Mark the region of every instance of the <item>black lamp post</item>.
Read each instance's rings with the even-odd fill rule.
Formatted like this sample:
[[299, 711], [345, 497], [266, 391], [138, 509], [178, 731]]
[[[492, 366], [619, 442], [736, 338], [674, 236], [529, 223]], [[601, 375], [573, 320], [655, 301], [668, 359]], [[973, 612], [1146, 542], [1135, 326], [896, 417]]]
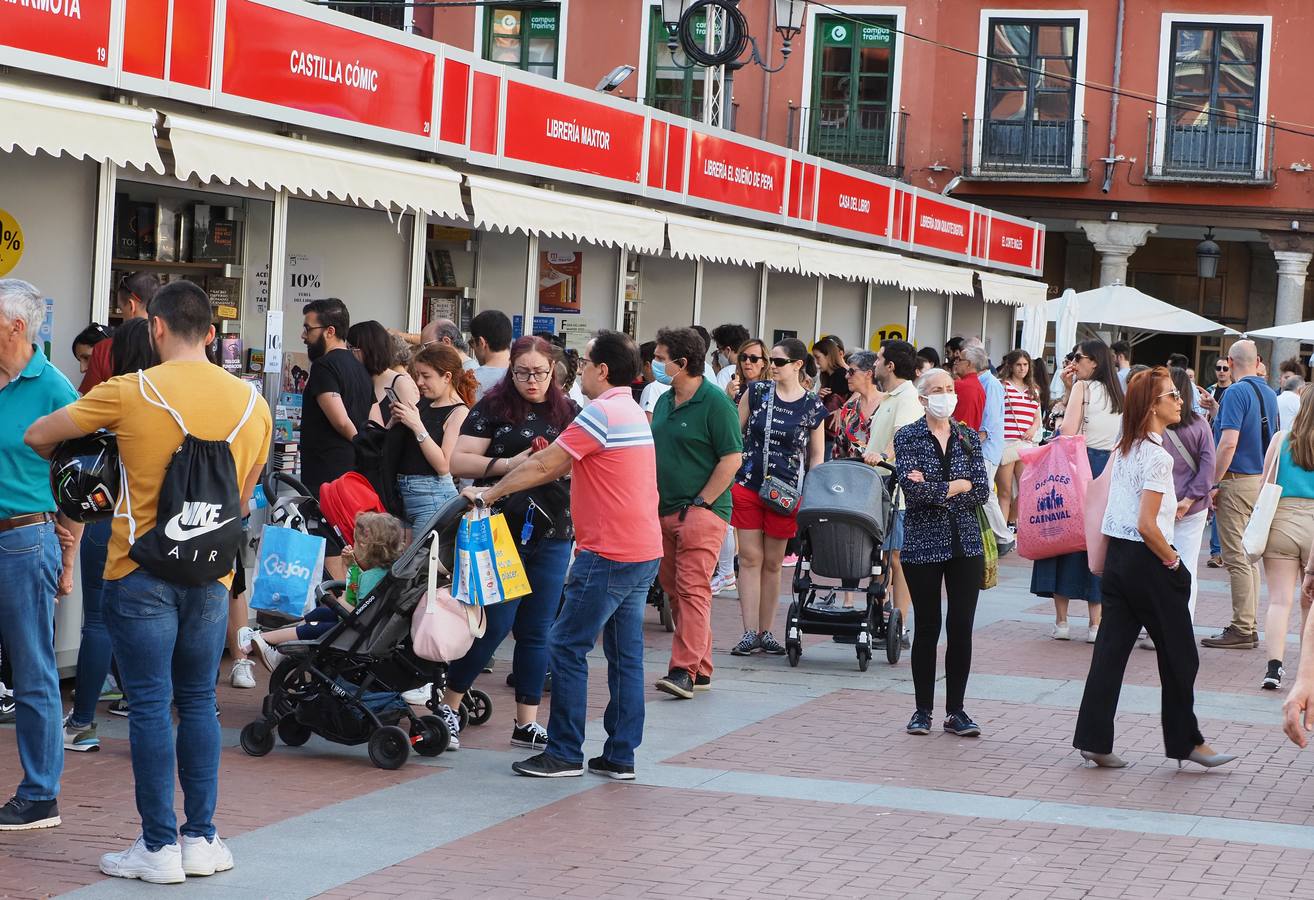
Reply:
[[[678, 46], [694, 64], [706, 67], [725, 66], [741, 67], [747, 62], [737, 62], [746, 50], [751, 50], [751, 60], [768, 72], [781, 70], [792, 51], [792, 41], [802, 29], [808, 0], [773, 0], [775, 13], [775, 29], [782, 39], [782, 63], [775, 67], [767, 66], [760, 53], [756, 39], [749, 34], [747, 21], [738, 7], [739, 0], [662, 0], [662, 18], [668, 32], [668, 45], [673, 52]], [[706, 16], [709, 29], [717, 11], [722, 14], [722, 33], [719, 37], [720, 50], [710, 51], [695, 39], [694, 19], [700, 15]]]

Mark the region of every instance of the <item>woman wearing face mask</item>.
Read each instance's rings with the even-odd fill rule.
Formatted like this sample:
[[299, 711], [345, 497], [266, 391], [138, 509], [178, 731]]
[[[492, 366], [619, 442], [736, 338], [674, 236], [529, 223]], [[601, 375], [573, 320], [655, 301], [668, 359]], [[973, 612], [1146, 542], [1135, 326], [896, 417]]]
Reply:
[[941, 592], [947, 596], [946, 635], [946, 714], [944, 731], [961, 736], [978, 736], [981, 730], [962, 707], [970, 669], [975, 609], [984, 572], [984, 551], [977, 511], [988, 501], [990, 491], [978, 434], [952, 420], [957, 402], [952, 375], [934, 368], [919, 378], [916, 386], [927, 415], [897, 431], [894, 440], [897, 474], [907, 502], [901, 558], [914, 612], [914, 634], [911, 659], [917, 707], [905, 730], [910, 734], [925, 735], [931, 730], [936, 672], [936, 655], [941, 629]]
[[[487, 629], [463, 658], [449, 666], [446, 705], [455, 710], [506, 635], [515, 628], [514, 666], [517, 710], [511, 738], [512, 745], [542, 752], [546, 745], [546, 731], [536, 720], [547, 668], [547, 633], [557, 611], [570, 558], [573, 530], [570, 514], [569, 478], [507, 496], [502, 505], [511, 534], [516, 540], [531, 588], [529, 595], [487, 608]], [[553, 347], [540, 337], [521, 337], [510, 346], [510, 365], [503, 380], [486, 393], [465, 418], [450, 467], [454, 477], [475, 479], [475, 487], [491, 485], [523, 463], [534, 452], [555, 440], [580, 411], [554, 379]]]
[[463, 368], [460, 356], [450, 345], [435, 343], [423, 348], [413, 361], [412, 372], [422, 398], [418, 404], [410, 404], [400, 400], [392, 406], [392, 414], [399, 424], [413, 432], [413, 438], [405, 441], [398, 465], [398, 492], [412, 531], [417, 532], [428, 524], [440, 508], [458, 494], [451, 473], [451, 464], [463, 423], [474, 400], [478, 384], [472, 372]]
[[[1118, 378], [1115, 361], [1107, 345], [1097, 339], [1079, 343], [1061, 373], [1068, 395], [1060, 429], [1060, 435], [1084, 435], [1087, 455], [1093, 478], [1101, 474], [1121, 434], [1124, 391]], [[1089, 571], [1087, 555], [1084, 550], [1035, 561], [1032, 572], [1031, 593], [1053, 599], [1055, 607], [1055, 625], [1051, 636], [1057, 640], [1069, 640], [1068, 608], [1070, 599], [1085, 599], [1088, 605], [1089, 625], [1087, 643], [1096, 642], [1101, 614], [1100, 579]]]
[[786, 651], [770, 631], [779, 600], [781, 571], [787, 542], [796, 535], [796, 509], [787, 515], [770, 508], [759, 493], [767, 475], [797, 490], [801, 486], [800, 469], [806, 455], [808, 469], [824, 461], [825, 407], [815, 395], [807, 393], [800, 381], [800, 372], [815, 373], [815, 363], [804, 344], [796, 339], [787, 339], [770, 350], [772, 381], [754, 383], [739, 403], [741, 427], [745, 429], [743, 464], [732, 487], [733, 511], [731, 524], [736, 529], [740, 558], [738, 589], [745, 632], [731, 653], [743, 657], [759, 651], [780, 656]]

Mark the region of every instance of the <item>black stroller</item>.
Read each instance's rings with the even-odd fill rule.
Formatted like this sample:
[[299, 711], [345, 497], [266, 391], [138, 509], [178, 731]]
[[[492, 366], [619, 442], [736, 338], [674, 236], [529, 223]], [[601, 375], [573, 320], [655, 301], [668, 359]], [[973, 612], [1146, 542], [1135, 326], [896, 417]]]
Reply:
[[[802, 634], [823, 634], [853, 637], [860, 671], [867, 671], [874, 645], [883, 642], [888, 663], [895, 664], [901, 655], [902, 616], [886, 598], [890, 581], [889, 552], [884, 547], [885, 537], [892, 532], [896, 507], [883, 477], [889, 466], [873, 467], [859, 460], [840, 459], [826, 462], [810, 471], [804, 481], [797, 522], [801, 548], [792, 586], [796, 597], [788, 609], [785, 646], [790, 666], [797, 666], [802, 653]], [[865, 593], [865, 606], [843, 607], [842, 598]], [[815, 585], [813, 576], [839, 583], [834, 585]]]
[[[402, 692], [433, 683], [427, 706], [436, 711], [446, 684], [446, 665], [421, 659], [411, 651], [411, 614], [426, 593], [429, 542], [438, 540], [440, 557], [447, 570], [452, 570], [457, 525], [469, 505], [459, 496], [440, 509], [380, 582], [333, 629], [316, 641], [296, 641], [279, 644], [277, 649], [288, 658], [275, 669], [262, 708], [262, 718], [244, 726], [239, 737], [243, 750], [253, 756], [264, 756], [273, 749], [275, 733], [287, 746], [301, 746], [314, 734], [345, 746], [367, 743], [371, 761], [380, 768], [395, 769], [403, 765], [412, 750], [423, 756], [436, 756], [446, 750], [451, 736], [445, 720], [437, 715], [419, 715], [399, 697]], [[342, 590], [342, 582], [327, 582], [319, 588], [320, 596]]]

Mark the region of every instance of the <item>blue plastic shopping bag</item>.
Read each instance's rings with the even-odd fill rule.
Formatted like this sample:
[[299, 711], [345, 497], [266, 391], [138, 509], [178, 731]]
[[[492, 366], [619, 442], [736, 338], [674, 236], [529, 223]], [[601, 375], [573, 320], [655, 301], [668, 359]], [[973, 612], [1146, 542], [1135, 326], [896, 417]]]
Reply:
[[455, 570], [451, 594], [460, 602], [474, 606], [489, 606], [530, 594], [530, 588], [523, 564], [502, 513], [491, 514], [485, 509], [474, 509], [463, 517], [458, 527], [456, 546]]
[[261, 539], [258, 559], [249, 602], [251, 608], [269, 610], [299, 619], [315, 601], [315, 589], [320, 582], [324, 560], [326, 543], [324, 538], [289, 528], [269, 526], [265, 528]]

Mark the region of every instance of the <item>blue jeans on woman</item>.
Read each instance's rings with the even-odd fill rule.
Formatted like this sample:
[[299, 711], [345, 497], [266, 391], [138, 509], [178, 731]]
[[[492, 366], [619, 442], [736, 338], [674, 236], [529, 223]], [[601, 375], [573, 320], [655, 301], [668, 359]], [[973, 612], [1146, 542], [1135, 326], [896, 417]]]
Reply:
[[0, 631], [12, 668], [16, 707], [16, 744], [24, 775], [15, 795], [24, 800], [46, 801], [57, 798], [64, 762], [61, 697], [54, 648], [54, 604], [62, 562], [60, 549], [51, 522], [0, 532]]
[[95, 721], [96, 706], [103, 686], [110, 669], [112, 654], [110, 638], [102, 614], [103, 577], [112, 525], [112, 519], [86, 524], [81, 541], [80, 551], [83, 621], [76, 673], [74, 702], [70, 725], [87, 726]]
[[553, 689], [546, 753], [571, 764], [582, 763], [587, 709], [588, 657], [601, 631], [608, 670], [609, 701], [602, 720], [608, 736], [603, 749], [603, 758], [619, 766], [633, 766], [635, 752], [642, 739], [644, 720], [643, 618], [648, 591], [656, 577], [660, 560], [628, 563], [613, 561], [587, 550], [580, 550], [571, 572], [561, 613], [551, 629], [551, 658]]
[[[175, 774], [183, 792], [185, 820], [180, 833], [210, 839], [216, 834], [213, 819], [217, 800], [221, 734], [216, 714], [215, 680], [226, 638], [229, 590], [218, 580], [198, 586], [175, 585], [139, 569], [122, 578], [105, 582], [104, 617], [115, 648], [123, 685], [130, 697], [129, 738], [137, 808], [142, 820], [142, 837], [151, 852], [178, 841], [177, 819], [174, 812]], [[176, 745], [171, 718], [171, 705], [178, 709]]]
[[399, 475], [397, 479], [398, 494], [403, 504], [406, 518], [413, 532], [417, 532], [426, 527], [436, 513], [447, 503], [459, 494], [450, 475]]
[[516, 703], [536, 707], [541, 701], [543, 684], [548, 668], [547, 640], [549, 629], [560, 605], [564, 581], [570, 563], [571, 539], [545, 538], [528, 547], [519, 548], [531, 590], [529, 595], [485, 608], [487, 622], [484, 636], [475, 640], [467, 654], [448, 668], [448, 684], [452, 690], [464, 693], [472, 687], [477, 677], [508, 633], [514, 633], [515, 645], [512, 671], [516, 674]]

